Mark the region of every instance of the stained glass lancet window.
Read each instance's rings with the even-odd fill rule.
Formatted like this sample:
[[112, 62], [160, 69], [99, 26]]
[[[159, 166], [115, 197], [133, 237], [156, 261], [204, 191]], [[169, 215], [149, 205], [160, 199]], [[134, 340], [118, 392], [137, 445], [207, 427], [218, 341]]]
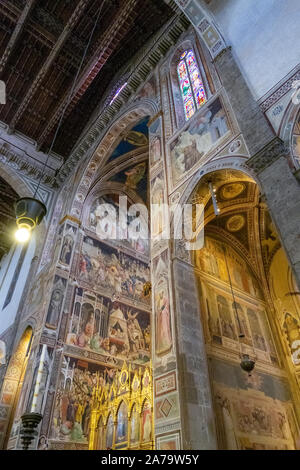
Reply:
[[180, 61], [177, 68], [179, 79], [181, 93], [183, 101], [186, 120], [189, 120], [194, 114], [207, 100], [205, 91], [194, 52], [190, 50], [185, 52], [180, 56]]

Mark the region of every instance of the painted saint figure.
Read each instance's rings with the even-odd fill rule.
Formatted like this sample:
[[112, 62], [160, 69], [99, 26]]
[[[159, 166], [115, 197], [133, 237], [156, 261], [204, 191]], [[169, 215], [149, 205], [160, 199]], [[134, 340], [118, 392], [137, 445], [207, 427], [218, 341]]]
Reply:
[[170, 316], [169, 301], [164, 289], [161, 289], [158, 293], [156, 297], [156, 351], [158, 355], [165, 354], [170, 351], [172, 345], [171, 322]]
[[149, 403], [146, 403], [143, 410], [142, 417], [142, 442], [147, 442], [151, 441], [152, 435], [152, 417], [151, 408]]

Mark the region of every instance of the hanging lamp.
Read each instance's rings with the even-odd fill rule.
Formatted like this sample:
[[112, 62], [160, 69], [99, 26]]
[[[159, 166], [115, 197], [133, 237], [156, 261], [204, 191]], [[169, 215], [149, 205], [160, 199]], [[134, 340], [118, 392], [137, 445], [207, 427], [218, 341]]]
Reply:
[[17, 229], [15, 236], [18, 242], [23, 243], [28, 241], [30, 237], [31, 232], [36, 226], [40, 224], [47, 212], [47, 208], [42, 202], [35, 198], [28, 197], [24, 197], [17, 200], [15, 204], [15, 210]]
[[[224, 245], [222, 245], [224, 256], [226, 266], [227, 274], [229, 281], [235, 312], [238, 324], [239, 330], [238, 340], [240, 348], [240, 359], [241, 357], [240, 367], [246, 372], [247, 372], [250, 377], [251, 373], [254, 369], [255, 365], [255, 360], [250, 358], [249, 354], [242, 353], [242, 346], [239, 340], [245, 337], [245, 336], [242, 330], [240, 321], [237, 309], [237, 304], [235, 298], [231, 277], [228, 265], [226, 253], [226, 249]], [[213, 185], [212, 181], [209, 181], [208, 184], [212, 199], [215, 215], [217, 218], [221, 212], [217, 201], [216, 194], [217, 192]]]

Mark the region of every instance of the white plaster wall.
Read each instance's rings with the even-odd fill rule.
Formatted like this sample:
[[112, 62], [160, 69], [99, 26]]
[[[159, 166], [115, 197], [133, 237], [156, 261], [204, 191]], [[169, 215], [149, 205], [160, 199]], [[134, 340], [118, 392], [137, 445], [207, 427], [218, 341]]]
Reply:
[[300, 63], [300, 0], [212, 0], [207, 7], [212, 12], [216, 22], [224, 36], [227, 44], [232, 46], [234, 54], [256, 99], [260, 98], [265, 94]]
[[35, 253], [36, 243], [33, 234], [25, 256], [15, 288], [12, 298], [9, 304], [3, 310], [3, 306], [18, 262], [22, 249], [22, 245], [20, 244], [13, 246], [8, 256], [4, 259], [2, 264], [0, 267], [0, 335], [4, 332], [13, 324], [21, 301], [22, 301], [22, 295], [30, 268], [32, 259]]

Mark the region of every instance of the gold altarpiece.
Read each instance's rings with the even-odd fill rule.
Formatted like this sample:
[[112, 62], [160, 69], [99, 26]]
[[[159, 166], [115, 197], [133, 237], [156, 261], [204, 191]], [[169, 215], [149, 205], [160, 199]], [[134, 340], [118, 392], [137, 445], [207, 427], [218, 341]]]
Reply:
[[115, 375], [112, 384], [101, 384], [99, 379], [96, 388], [93, 390], [89, 445], [89, 450], [125, 450], [129, 449], [138, 450], [154, 450], [154, 444], [153, 397], [153, 385], [151, 368], [139, 369], [133, 371], [131, 364], [124, 363], [123, 368]]

